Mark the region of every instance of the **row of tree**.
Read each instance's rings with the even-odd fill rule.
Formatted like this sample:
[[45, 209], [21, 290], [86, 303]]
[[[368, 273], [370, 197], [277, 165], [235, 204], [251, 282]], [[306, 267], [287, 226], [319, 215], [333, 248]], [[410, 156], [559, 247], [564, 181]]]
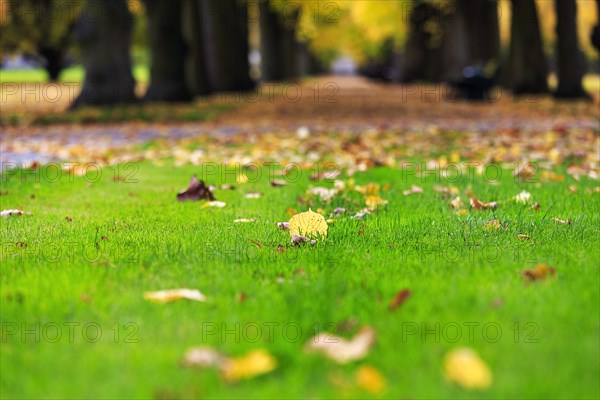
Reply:
[[[406, 29], [407, 34], [398, 58], [398, 38], [391, 34], [379, 43], [379, 58], [370, 64], [393, 71], [387, 79], [398, 82], [425, 81], [460, 83], [470, 72], [485, 76], [491, 82], [499, 81], [517, 93], [548, 93], [548, 68], [535, 0], [510, 0], [512, 10], [511, 34], [508, 58], [501, 57], [499, 21], [497, 0], [412, 0], [410, 17], [406, 25], [389, 10], [400, 9], [408, 0], [370, 2], [338, 0], [313, 9], [315, 3], [284, 0], [141, 0], [146, 14], [147, 41], [150, 52], [150, 85], [144, 97], [144, 101], [185, 101], [215, 92], [253, 90], [254, 83], [249, 74], [249, 21], [254, 22], [260, 33], [261, 79], [265, 81], [291, 80], [320, 70], [314, 51], [333, 27], [333, 36], [346, 29], [351, 37], [361, 37], [360, 25], [349, 22], [352, 18], [366, 24], [378, 24], [377, 17], [369, 19], [368, 8], [377, 10], [380, 18], [387, 18], [391, 31]], [[58, 77], [70, 39], [74, 38], [79, 45], [85, 76], [83, 89], [73, 106], [137, 102], [130, 54], [134, 21], [131, 11], [132, 0], [0, 0], [8, 3], [11, 12], [0, 20], [0, 33], [9, 38], [13, 31], [14, 42], [29, 38], [29, 46], [43, 56], [51, 79]], [[554, 0], [556, 18], [558, 87], [555, 94], [559, 97], [578, 98], [586, 96], [581, 84], [586, 62], [579, 46], [576, 0]], [[598, 49], [599, 29], [597, 24], [592, 40]], [[332, 9], [347, 19], [331, 18]], [[15, 44], [0, 38], [3, 48]], [[305, 20], [309, 6], [313, 13]], [[595, 0], [598, 8], [600, 16], [600, 0]]]

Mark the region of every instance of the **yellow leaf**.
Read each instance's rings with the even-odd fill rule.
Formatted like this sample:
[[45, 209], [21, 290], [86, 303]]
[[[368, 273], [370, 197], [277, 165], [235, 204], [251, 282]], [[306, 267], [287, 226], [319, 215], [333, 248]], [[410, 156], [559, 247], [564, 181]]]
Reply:
[[243, 379], [247, 379], [270, 372], [277, 367], [277, 360], [269, 353], [263, 349], [257, 349], [259, 350], [254, 350], [241, 357], [229, 359], [222, 365], [221, 369], [224, 379], [230, 382], [234, 382]]
[[309, 209], [309, 211], [294, 215], [289, 222], [290, 235], [299, 235], [307, 237], [326, 236], [328, 227], [326, 220], [323, 216]]
[[387, 201], [378, 196], [374, 195], [370, 195], [372, 196], [368, 196], [365, 198], [365, 202], [367, 206], [370, 210], [373, 210], [380, 206], [387, 204]]
[[484, 389], [490, 387], [492, 383], [492, 374], [486, 363], [479, 357], [475, 351], [469, 348], [458, 348], [447, 354], [444, 361], [445, 371], [446, 378], [454, 382], [467, 389]]
[[359, 387], [373, 394], [379, 394], [383, 392], [385, 388], [386, 383], [384, 379], [381, 375], [378, 370], [371, 366], [366, 365], [359, 368], [356, 375], [356, 381]]

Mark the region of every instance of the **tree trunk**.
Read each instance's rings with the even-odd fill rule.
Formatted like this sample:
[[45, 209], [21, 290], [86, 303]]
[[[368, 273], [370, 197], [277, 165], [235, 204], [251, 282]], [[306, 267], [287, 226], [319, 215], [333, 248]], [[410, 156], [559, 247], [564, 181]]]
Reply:
[[579, 47], [577, 32], [577, 6], [575, 0], [555, 0], [555, 7], [557, 19], [557, 27], [556, 25], [557, 39], [558, 73], [558, 87], [554, 95], [558, 98], [576, 99], [577, 98], [588, 98], [587, 93], [583, 90], [582, 83], [582, 79], [586, 68], [583, 54]]
[[208, 87], [210, 91], [247, 91], [254, 88], [254, 84], [250, 78], [249, 71], [248, 12], [246, 3], [233, 0], [205, 0], [200, 2], [200, 24], [202, 28], [202, 37], [197, 39], [204, 41], [204, 59], [208, 80]]
[[185, 74], [185, 68], [186, 48], [181, 29], [182, 2], [187, 0], [144, 0], [147, 14], [149, 47], [151, 51], [150, 86], [144, 97], [145, 101], [188, 101], [192, 98], [186, 87]]
[[548, 71], [547, 63], [543, 49], [543, 44], [540, 32], [538, 16], [535, 0], [511, 0], [512, 9], [510, 46], [507, 75], [510, 87], [515, 94], [532, 93], [548, 93], [547, 75]]
[[205, 63], [205, 45], [202, 33], [200, 1], [183, 0], [182, 17], [182, 25], [184, 41], [188, 50], [188, 55], [185, 60], [184, 66], [185, 72], [185, 80], [187, 88], [191, 95], [196, 96], [204, 96], [210, 94], [210, 89], [208, 83], [208, 75]]
[[90, 11], [89, 15], [84, 12], [77, 24], [75, 35], [82, 49], [82, 54], [85, 71], [85, 78], [82, 91], [70, 108], [88, 105], [111, 105], [119, 103], [130, 103], [136, 101], [134, 91], [135, 83], [132, 73], [131, 60], [129, 52], [133, 19], [128, 9], [126, 0], [87, 0], [85, 10], [95, 10], [95, 12]]
[[596, 0], [597, 16], [597, 23], [592, 29], [592, 31], [590, 35], [590, 40], [592, 44], [600, 54], [600, 0]]
[[[419, 1], [415, 1], [410, 17], [408, 38], [403, 56], [399, 75], [397, 80], [401, 82], [409, 82], [417, 80], [422, 80], [438, 82], [442, 79], [442, 69], [443, 65], [441, 61], [442, 55], [442, 15], [439, 9], [435, 4]], [[434, 24], [438, 27], [438, 33], [434, 33], [428, 28]]]
[[261, 79], [264, 81], [278, 81], [289, 80], [297, 78], [304, 73], [302, 64], [305, 51], [302, 44], [298, 42], [295, 36], [295, 28], [299, 14], [295, 13], [290, 15], [282, 16], [276, 13], [272, 8], [268, 0], [260, 0], [259, 5], [260, 17], [259, 21], [261, 44], [260, 43], [261, 59]]

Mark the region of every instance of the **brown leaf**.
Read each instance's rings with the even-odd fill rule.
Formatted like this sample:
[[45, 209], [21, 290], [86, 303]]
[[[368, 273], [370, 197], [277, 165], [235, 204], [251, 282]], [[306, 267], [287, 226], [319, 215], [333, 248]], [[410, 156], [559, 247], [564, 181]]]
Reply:
[[285, 180], [277, 179], [276, 180], [272, 180], [270, 183], [272, 187], [282, 187], [287, 185], [287, 183]]
[[553, 217], [552, 220], [556, 223], [558, 224], [569, 225], [571, 224], [571, 221], [569, 219], [563, 220], [556, 217]]
[[554, 276], [556, 273], [556, 269], [548, 266], [544, 264], [538, 264], [535, 268], [531, 269], [527, 269], [522, 272], [523, 276], [527, 282], [542, 281], [546, 279], [550, 276]]
[[290, 227], [289, 226], [289, 222], [279, 222], [276, 224], [278, 228], [283, 229], [281, 230], [289, 231]]
[[497, 202], [483, 202], [479, 200], [476, 198], [470, 198], [470, 204], [473, 209], [478, 210], [484, 210], [496, 208], [498, 204]]
[[389, 306], [390, 311], [394, 311], [404, 303], [410, 297], [412, 293], [409, 289], [402, 289], [396, 294], [390, 303]]
[[197, 179], [197, 177], [193, 176], [189, 184], [188, 188], [184, 190], [177, 194], [177, 199], [180, 201], [186, 201], [191, 200], [195, 201], [202, 200], [207, 200], [214, 201], [215, 197], [203, 181]]

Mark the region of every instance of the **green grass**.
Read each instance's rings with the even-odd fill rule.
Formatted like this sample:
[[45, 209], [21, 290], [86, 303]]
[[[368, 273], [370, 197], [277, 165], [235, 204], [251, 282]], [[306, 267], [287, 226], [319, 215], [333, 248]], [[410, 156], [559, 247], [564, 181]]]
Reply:
[[[24, 69], [0, 70], [0, 83], [24, 83], [47, 82], [48, 77], [46, 71], [40, 68], [35, 69]], [[84, 76], [84, 68], [80, 65], [73, 66], [63, 70], [60, 75], [59, 81], [66, 82], [83, 82]], [[146, 84], [149, 82], [149, 68], [145, 65], [135, 65], [133, 69], [133, 74], [137, 83]]]
[[[120, 174], [138, 182], [113, 181], [115, 169], [103, 169], [101, 179], [64, 176], [50, 183], [45, 169], [35, 172], [4, 174], [2, 181], [2, 209], [21, 207], [34, 215], [2, 219], [1, 316], [2, 323], [1, 378], [2, 398], [189, 398], [284, 398], [374, 397], [354, 385], [354, 374], [360, 365], [373, 365], [387, 380], [386, 398], [599, 398], [599, 193], [592, 191], [599, 183], [590, 180], [520, 184], [506, 170], [500, 183], [494, 186], [477, 177], [470, 182], [468, 175], [453, 183], [463, 193], [469, 186], [480, 199], [505, 201], [496, 211], [473, 211], [458, 217], [434, 190], [435, 175], [425, 180], [383, 167], [355, 175], [357, 184], [372, 182], [391, 185], [390, 190], [381, 194], [390, 204], [362, 220], [339, 218], [329, 226], [329, 236], [315, 246], [289, 247], [289, 233], [276, 229], [275, 222], [288, 220], [287, 208], [307, 209], [297, 201], [313, 183], [306, 178], [282, 188], [270, 188], [266, 174], [259, 183], [236, 184], [235, 191], [215, 191], [217, 199], [227, 202], [226, 209], [205, 208], [198, 202], [177, 203], [175, 194], [200, 167], [158, 167], [146, 161]], [[188, 346], [207, 345], [233, 356], [264, 347], [277, 358], [279, 365], [275, 372], [235, 384], [223, 383], [216, 371], [181, 368], [180, 361]], [[364, 325], [373, 326], [379, 337], [366, 359], [342, 367], [318, 355], [304, 354], [303, 347], [316, 331], [337, 329], [337, 333], [348, 338]], [[443, 358], [446, 352], [461, 345], [474, 348], [492, 369], [495, 383], [487, 390], [469, 392], [443, 379]], [[198, 288], [209, 298], [206, 303], [186, 302], [158, 305], [143, 300], [143, 292], [178, 287]], [[525, 286], [520, 272], [541, 262], [557, 268], [557, 276], [546, 281]], [[354, 191], [325, 204], [316, 200], [311, 209], [324, 208], [328, 213], [340, 205], [354, 212], [362, 207], [362, 196]], [[542, 207], [539, 212], [507, 200], [525, 188]], [[388, 310], [389, 300], [403, 287], [414, 293], [395, 313]], [[81, 337], [84, 324], [94, 323], [103, 330], [99, 341], [93, 344]], [[401, 192], [415, 183], [426, 188], [423, 195], [403, 196]], [[256, 322], [263, 330], [256, 343], [250, 330], [244, 335], [243, 327]], [[56, 344], [45, 339], [54, 337], [51, 323], [60, 324], [63, 334]], [[22, 323], [33, 330], [40, 323], [38, 343], [33, 333], [22, 337]], [[265, 193], [261, 199], [247, 200], [242, 194], [254, 189]], [[505, 229], [485, 229], [486, 222], [499, 218]], [[235, 218], [258, 218], [254, 224], [233, 224]], [[72, 344], [65, 322], [77, 323]], [[205, 179], [212, 184], [223, 184], [222, 173]], [[556, 225], [552, 216], [573, 220], [571, 225]], [[454, 343], [455, 332], [453, 322], [462, 327], [462, 336]], [[423, 327], [441, 333], [438, 341], [433, 333], [421, 337]], [[494, 336], [496, 326], [502, 330], [497, 342], [485, 338]], [[519, 241], [517, 234], [530, 234], [532, 241]], [[240, 303], [235, 296], [243, 292], [248, 298]], [[468, 323], [476, 323], [471, 341]], [[579, 188], [575, 194], [567, 189], [573, 183]], [[275, 323], [272, 338], [266, 324]], [[408, 334], [415, 323], [419, 334]], [[279, 243], [286, 247], [283, 253], [276, 252]], [[235, 184], [231, 172], [225, 181]], [[217, 326], [218, 335], [206, 331]], [[15, 323], [19, 332], [9, 334]]]

